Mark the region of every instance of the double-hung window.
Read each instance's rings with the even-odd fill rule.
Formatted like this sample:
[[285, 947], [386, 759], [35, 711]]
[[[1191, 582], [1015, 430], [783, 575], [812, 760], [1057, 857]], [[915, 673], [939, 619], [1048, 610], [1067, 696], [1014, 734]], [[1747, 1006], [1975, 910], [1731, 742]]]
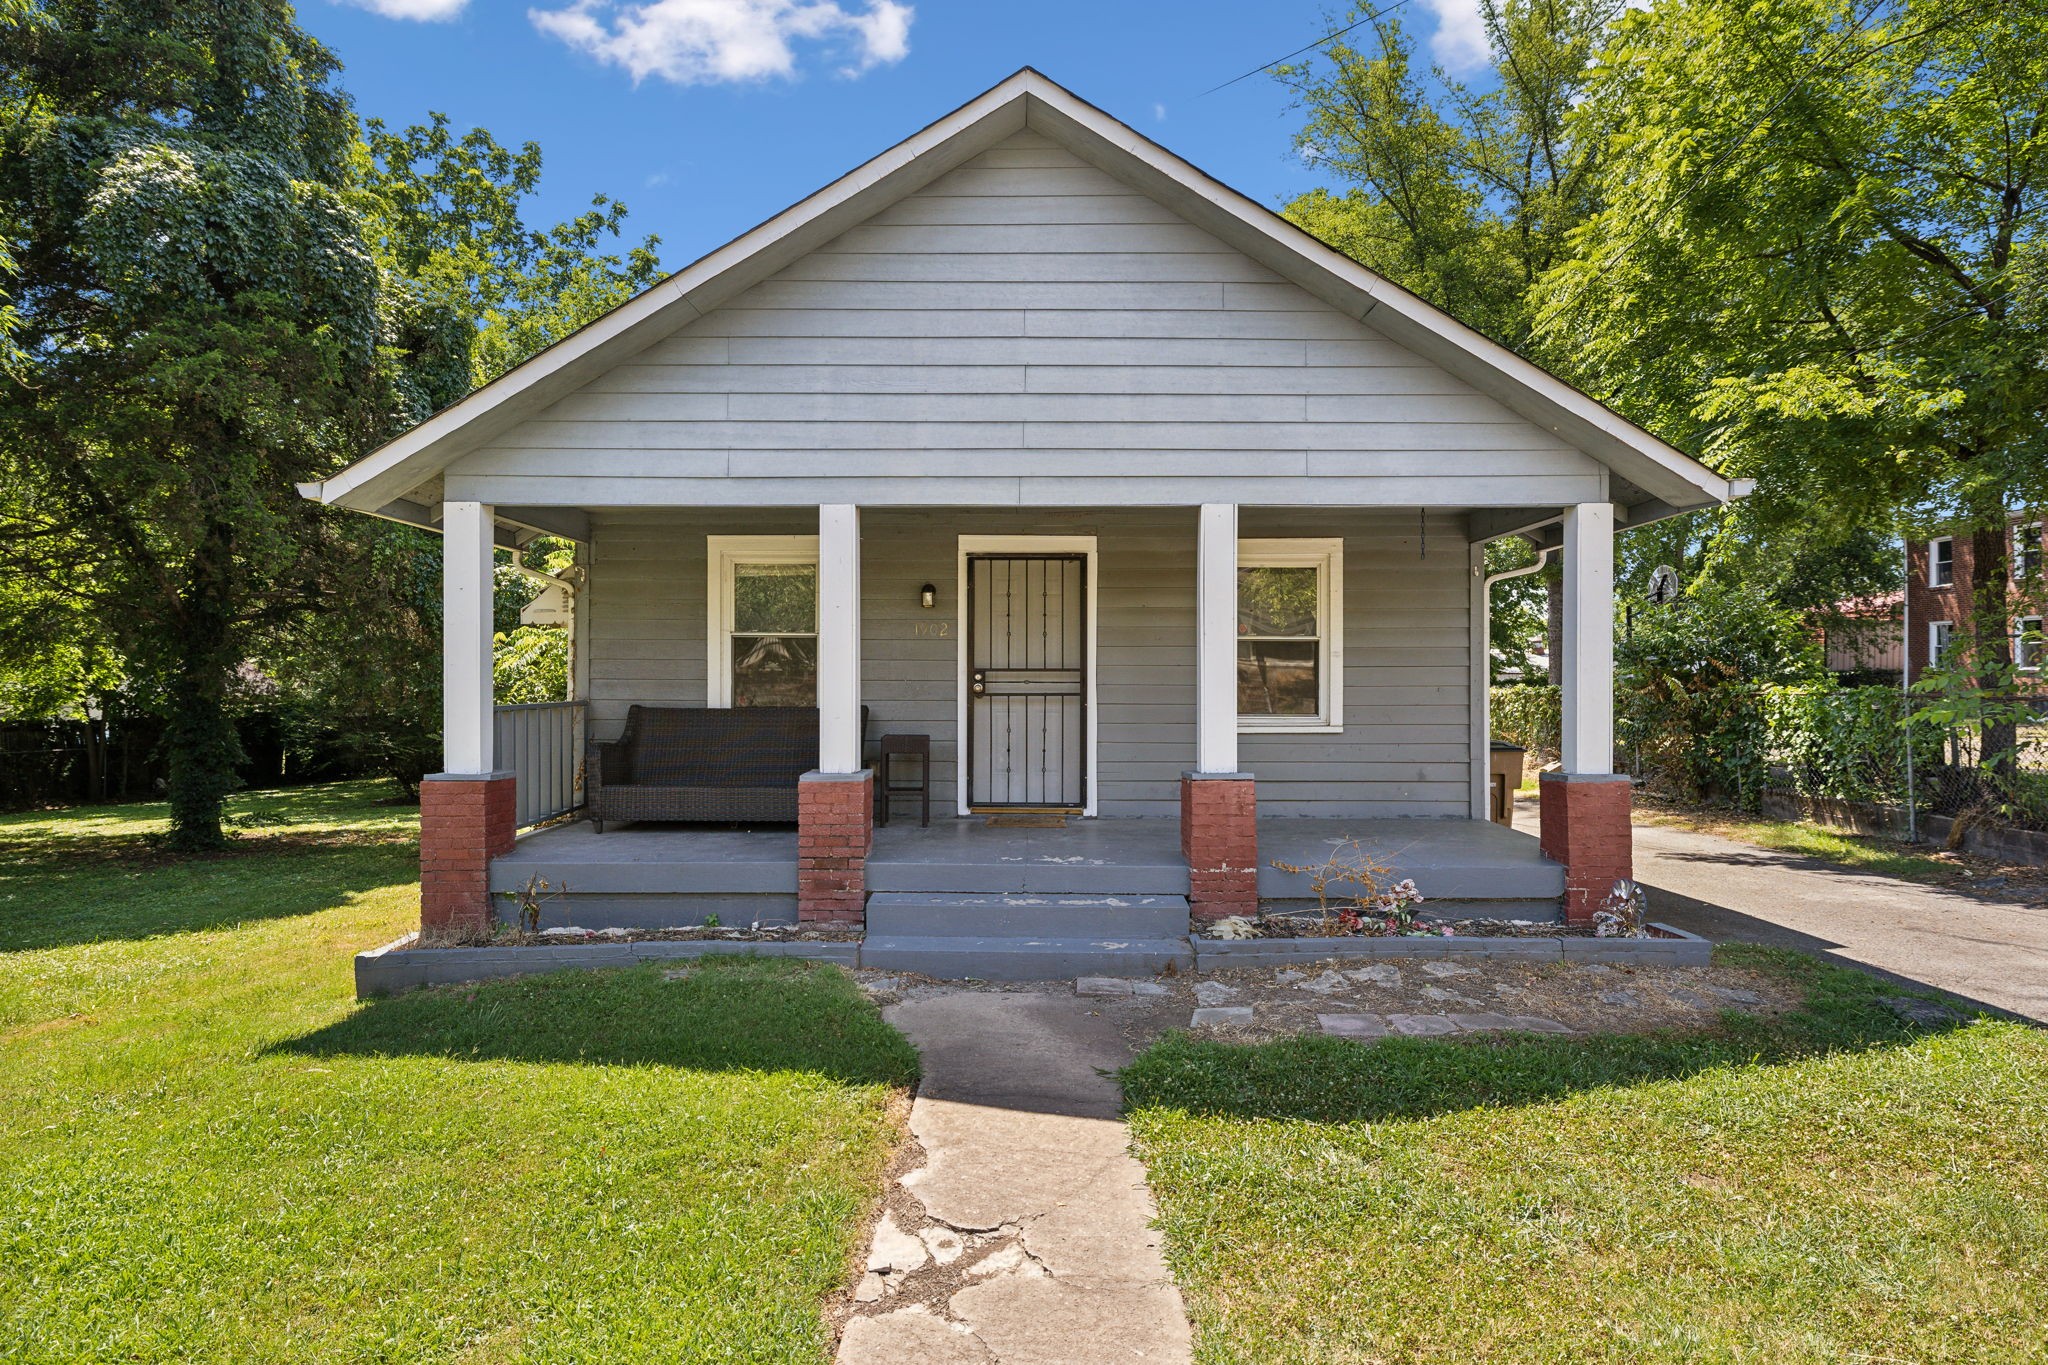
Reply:
[[1942, 664], [1953, 643], [1953, 623], [1944, 621], [1929, 623], [1929, 665], [1938, 666]]
[[1953, 537], [1941, 537], [1930, 540], [1928, 548], [1928, 584], [1932, 587], [1947, 587], [1953, 583], [1954, 546]]
[[815, 706], [817, 694], [817, 603], [818, 553], [816, 536], [713, 536], [707, 538], [708, 623], [707, 702], [711, 707]]
[[2044, 619], [2038, 615], [2018, 619], [2015, 624], [2012, 653], [2013, 661], [2018, 669], [2026, 671], [2040, 671], [2044, 656], [2044, 646], [2048, 646], [2048, 641], [2044, 641]]
[[2041, 576], [2043, 564], [2043, 525], [2039, 522], [2016, 526], [2013, 549], [2013, 577], [2017, 580], [2031, 580]]
[[1341, 730], [1342, 674], [1342, 538], [1242, 540], [1238, 547], [1238, 712], [1241, 731]]

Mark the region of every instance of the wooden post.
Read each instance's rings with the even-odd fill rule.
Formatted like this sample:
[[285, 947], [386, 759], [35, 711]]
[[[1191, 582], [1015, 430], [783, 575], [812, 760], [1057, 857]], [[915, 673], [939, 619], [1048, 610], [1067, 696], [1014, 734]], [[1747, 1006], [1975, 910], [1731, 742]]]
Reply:
[[819, 510], [818, 571], [818, 698], [820, 733], [820, 771], [827, 774], [854, 774], [863, 770], [860, 724], [861, 688], [860, 655], [860, 550], [859, 509], [852, 505], [820, 505]]
[[493, 702], [494, 508], [475, 501], [450, 501], [443, 504], [444, 772], [457, 775], [481, 775], [493, 770]]
[[1237, 572], [1238, 510], [1235, 504], [1209, 504], [1200, 506], [1198, 532], [1197, 746], [1195, 771], [1206, 774], [1229, 774], [1238, 771], [1237, 634]]
[[1564, 557], [1564, 678], [1561, 696], [1562, 728], [1562, 770], [1569, 774], [1602, 775], [1613, 773], [1614, 740], [1613, 671], [1614, 561], [1614, 515], [1611, 503], [1594, 502], [1566, 508], [1563, 523]]

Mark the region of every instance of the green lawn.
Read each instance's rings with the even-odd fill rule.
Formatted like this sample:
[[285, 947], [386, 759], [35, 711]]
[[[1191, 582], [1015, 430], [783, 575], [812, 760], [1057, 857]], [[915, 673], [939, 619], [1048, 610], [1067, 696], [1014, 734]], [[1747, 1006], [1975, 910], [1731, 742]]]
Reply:
[[1399, 1039], [1369, 1045], [1317, 1038], [1240, 1048], [1169, 1035], [1123, 1074], [1135, 1132], [1161, 1205], [1171, 1258], [1195, 1315], [1201, 1361], [1883, 1361], [2040, 1361], [2048, 1350], [2048, 1036], [1992, 1021], [1935, 1033], [1907, 1028], [1872, 999], [1887, 988], [1858, 972], [1746, 948], [1731, 956], [1798, 976], [1809, 991], [1803, 1011], [1772, 1023], [1733, 1017], [1710, 1035], [1466, 1041]]
[[656, 971], [556, 977], [355, 1004], [349, 954], [395, 937], [417, 918], [415, 810], [381, 804], [371, 783], [239, 799], [243, 846], [214, 859], [172, 863], [153, 851], [161, 806], [0, 818], [0, 1316], [0, 1359], [15, 1361], [821, 1360], [828, 1344], [818, 1302], [841, 1281], [879, 1184], [915, 1056], [839, 971], [726, 959], [671, 982]]

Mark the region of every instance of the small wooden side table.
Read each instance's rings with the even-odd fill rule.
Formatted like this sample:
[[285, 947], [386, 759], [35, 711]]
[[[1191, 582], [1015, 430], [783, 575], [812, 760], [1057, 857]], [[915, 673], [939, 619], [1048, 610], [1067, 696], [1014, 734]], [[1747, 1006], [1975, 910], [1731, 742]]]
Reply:
[[[891, 796], [916, 792], [921, 800], [921, 826], [929, 826], [930, 812], [931, 740], [927, 734], [888, 734], [881, 737], [877, 761], [876, 800], [876, 823], [885, 827], [889, 822]], [[894, 758], [914, 756], [919, 760], [915, 781], [898, 782], [894, 776]]]

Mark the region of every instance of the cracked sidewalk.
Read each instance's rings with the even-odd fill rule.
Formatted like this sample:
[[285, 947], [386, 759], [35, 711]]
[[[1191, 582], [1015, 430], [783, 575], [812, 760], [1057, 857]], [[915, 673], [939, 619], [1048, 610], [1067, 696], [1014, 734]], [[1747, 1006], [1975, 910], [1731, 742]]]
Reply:
[[924, 1076], [909, 1122], [924, 1159], [892, 1183], [839, 1344], [839, 1365], [913, 1361], [968, 1365], [1112, 1361], [1185, 1362], [1190, 1358], [1190, 1331], [1180, 1295], [1166, 1267], [1142, 1168], [1131, 1153], [1112, 1072], [1129, 1058], [1119, 1027], [1074, 997], [964, 991], [906, 1001], [885, 1014], [921, 1050]]

